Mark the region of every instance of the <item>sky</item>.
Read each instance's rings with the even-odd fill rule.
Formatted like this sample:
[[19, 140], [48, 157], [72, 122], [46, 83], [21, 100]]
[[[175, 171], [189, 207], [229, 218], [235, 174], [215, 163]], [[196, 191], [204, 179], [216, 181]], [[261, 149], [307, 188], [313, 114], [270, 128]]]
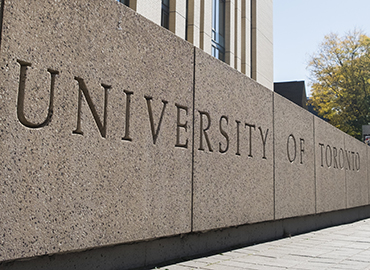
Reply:
[[274, 81], [276, 82], [305, 80], [307, 95], [310, 96], [309, 72], [307, 68], [309, 57], [317, 51], [321, 42], [323, 42], [325, 35], [336, 32], [339, 36], [343, 36], [350, 31], [356, 30], [361, 30], [370, 37], [370, 0], [273, 0], [273, 24], [274, 30], [273, 34], [274, 58]]

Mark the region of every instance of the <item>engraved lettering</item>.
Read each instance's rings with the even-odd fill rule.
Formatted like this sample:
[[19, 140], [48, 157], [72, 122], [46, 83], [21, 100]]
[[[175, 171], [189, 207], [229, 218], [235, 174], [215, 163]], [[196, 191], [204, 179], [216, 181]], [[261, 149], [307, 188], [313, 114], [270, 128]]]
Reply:
[[101, 84], [101, 85], [104, 89], [104, 106], [103, 125], [99, 117], [91, 98], [86, 85], [83, 79], [78, 77], [73, 78], [78, 81], [79, 87], [78, 105], [77, 122], [77, 126], [76, 130], [72, 131], [72, 133], [77, 134], [83, 135], [83, 133], [81, 129], [81, 114], [82, 98], [82, 94], [84, 95], [94, 119], [96, 124], [97, 124], [99, 131], [102, 137], [105, 138], [106, 136], [107, 111], [108, 93], [108, 89], [112, 88], [111, 87], [111, 86], [105, 84]]
[[147, 104], [149, 116], [151, 131], [153, 140], [153, 144], [155, 144], [159, 134], [160, 128], [163, 118], [165, 109], [168, 102], [164, 100], [162, 100], [163, 106], [162, 110], [158, 124], [157, 128], [155, 129], [154, 119], [152, 110], [151, 103], [152, 97], [148, 96], [144, 96], [147, 102]]
[[321, 149], [321, 165], [323, 168], [323, 150], [324, 144], [320, 143], [319, 144], [319, 145]]
[[221, 134], [225, 137], [226, 141], [226, 145], [225, 149], [222, 149], [221, 141], [219, 144], [219, 151], [220, 153], [224, 153], [228, 151], [229, 145], [229, 137], [225, 130], [222, 129], [222, 120], [224, 119], [226, 120], [226, 124], [228, 124], [228, 117], [223, 115], [224, 116], [221, 116], [219, 123], [219, 127]]
[[346, 150], [345, 151], [345, 155], [346, 159], [347, 163], [346, 161], [347, 166], [346, 169], [351, 170], [350, 156], [350, 152]]
[[359, 171], [360, 169], [360, 155], [357, 151], [355, 161], [356, 166], [356, 170]]
[[252, 152], [252, 129], [253, 127], [255, 131], [255, 125], [251, 124], [245, 123], [246, 124], [244, 125], [249, 127], [249, 152], [248, 156], [251, 157], [253, 157]]
[[337, 157], [337, 148], [335, 147], [333, 147], [333, 157], [334, 163], [333, 167], [336, 168], [338, 168]]
[[[338, 157], [339, 159], [339, 165], [340, 169], [343, 169], [345, 164], [344, 163], [344, 152], [342, 148], [340, 148]], [[342, 162], [340, 161], [342, 160]], [[341, 158], [342, 156], [342, 159]]]
[[265, 154], [265, 150], [267, 138], [268, 133], [269, 129], [266, 130], [265, 136], [263, 136], [263, 132], [261, 127], [259, 127], [261, 137], [263, 146], [263, 157], [261, 158], [266, 159], [267, 159]]
[[[331, 147], [328, 145], [327, 144], [325, 153], [326, 163], [327, 167], [331, 167], [332, 163], [332, 154]], [[328, 151], [330, 154], [330, 158], [328, 160]], [[329, 148], [329, 151], [328, 150]]]
[[175, 104], [176, 108], [177, 106], [177, 120], [176, 139], [176, 147], [188, 148], [188, 138], [187, 138], [185, 143], [180, 143], [180, 128], [184, 128], [185, 130], [186, 133], [187, 131], [188, 122], [186, 121], [185, 123], [181, 123], [181, 119], [180, 114], [181, 110], [184, 110], [186, 114], [187, 117], [188, 113], [188, 107], [180, 105], [176, 103]]
[[240, 134], [239, 136], [240, 132], [240, 128], [239, 126], [241, 122], [237, 120], [236, 119], [237, 129], [237, 148], [236, 155], [239, 155], [240, 157], [240, 142], [239, 144], [240, 140]]
[[[338, 149], [337, 147], [331, 147], [330, 145], [326, 145], [325, 150], [325, 159], [327, 167], [329, 168], [333, 165], [334, 170], [335, 169], [342, 169], [355, 171], [360, 169], [360, 157], [359, 153], [341, 148]], [[324, 144], [319, 144], [321, 147], [321, 166], [323, 166], [323, 150]]]
[[300, 138], [300, 164], [303, 164], [303, 154], [305, 151], [304, 145], [305, 143], [304, 139]]
[[[210, 128], [211, 124], [211, 120], [210, 116], [208, 112], [200, 111], [199, 110], [200, 116], [200, 145], [198, 150], [200, 150], [204, 151], [203, 142], [203, 134], [205, 138], [208, 148], [210, 152], [213, 152], [208, 135], [206, 132]], [[203, 116], [204, 114], [207, 118], [208, 124], [206, 128], [203, 128]]]
[[[294, 134], [290, 134], [288, 137], [287, 142], [287, 153], [288, 159], [290, 163], [293, 163], [294, 159], [295, 161], [296, 155], [296, 141], [294, 136], [292, 135]], [[290, 141], [292, 141], [294, 146], [293, 145], [294, 153], [293, 158], [289, 150]]]
[[126, 96], [126, 107], [125, 124], [125, 134], [122, 140], [132, 141], [132, 137], [131, 139], [129, 132], [130, 128], [130, 109], [131, 99], [131, 95], [133, 95], [133, 92], [124, 90], [124, 92]]
[[355, 159], [354, 161], [355, 156], [355, 152], [351, 152], [352, 156], [352, 167], [353, 169], [351, 170], [355, 171]]
[[359, 171], [360, 169], [360, 154], [357, 152], [346, 150], [342, 148], [332, 147], [330, 145], [326, 145], [322, 144], [319, 143], [319, 144], [321, 148], [321, 165], [323, 168], [323, 148], [325, 145], [325, 158], [326, 166], [329, 168], [333, 166], [334, 169], [342, 169], [355, 171]]
[[60, 72], [51, 69], [47, 69], [51, 76], [50, 96], [49, 101], [48, 113], [46, 119], [41, 123], [35, 124], [27, 120], [24, 114], [24, 106], [25, 90], [25, 86], [27, 75], [27, 67], [31, 66], [31, 63], [26, 62], [21, 60], [16, 61], [21, 65], [20, 72], [20, 77], [18, 93], [17, 108], [17, 116], [20, 122], [25, 126], [31, 128], [40, 128], [48, 125], [51, 121], [53, 113], [54, 88], [56, 75]]

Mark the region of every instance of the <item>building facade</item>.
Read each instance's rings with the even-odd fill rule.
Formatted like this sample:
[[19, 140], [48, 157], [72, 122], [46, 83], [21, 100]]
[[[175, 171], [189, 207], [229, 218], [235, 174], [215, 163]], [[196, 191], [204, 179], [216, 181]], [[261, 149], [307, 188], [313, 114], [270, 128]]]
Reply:
[[130, 7], [140, 14], [154, 22], [168, 29], [180, 37], [188, 41], [199, 48], [228, 64], [271, 90], [273, 90], [273, 0], [139, 0], [117, 0]]

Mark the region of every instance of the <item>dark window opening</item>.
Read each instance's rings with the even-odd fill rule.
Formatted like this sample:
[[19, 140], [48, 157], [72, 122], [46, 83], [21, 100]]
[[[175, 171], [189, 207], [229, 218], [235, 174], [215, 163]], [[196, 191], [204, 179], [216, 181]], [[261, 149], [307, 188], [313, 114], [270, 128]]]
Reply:
[[169, 29], [169, 0], [162, 0], [162, 5], [161, 22], [161, 26], [162, 26], [167, 29]]
[[127, 6], [129, 7], [129, 4], [130, 0], [116, 0], [121, 3], [122, 3]]
[[185, 40], [189, 41], [188, 40], [188, 20], [189, 16], [188, 12], [189, 14], [188, 0], [186, 0], [186, 11], [185, 26]]
[[223, 61], [225, 61], [225, 0], [213, 0], [212, 21], [212, 56], [213, 56]]

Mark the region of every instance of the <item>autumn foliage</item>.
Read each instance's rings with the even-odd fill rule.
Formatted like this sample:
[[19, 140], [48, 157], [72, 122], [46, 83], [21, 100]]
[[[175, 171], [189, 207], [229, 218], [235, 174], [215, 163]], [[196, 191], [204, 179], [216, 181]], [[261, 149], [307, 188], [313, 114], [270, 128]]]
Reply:
[[370, 121], [370, 38], [363, 34], [362, 32], [354, 31], [343, 37], [333, 34], [326, 36], [317, 53], [311, 56], [308, 68], [310, 69], [311, 77], [312, 97], [310, 101], [319, 115], [328, 120], [328, 122], [345, 132], [361, 140], [362, 125], [367, 125]]

